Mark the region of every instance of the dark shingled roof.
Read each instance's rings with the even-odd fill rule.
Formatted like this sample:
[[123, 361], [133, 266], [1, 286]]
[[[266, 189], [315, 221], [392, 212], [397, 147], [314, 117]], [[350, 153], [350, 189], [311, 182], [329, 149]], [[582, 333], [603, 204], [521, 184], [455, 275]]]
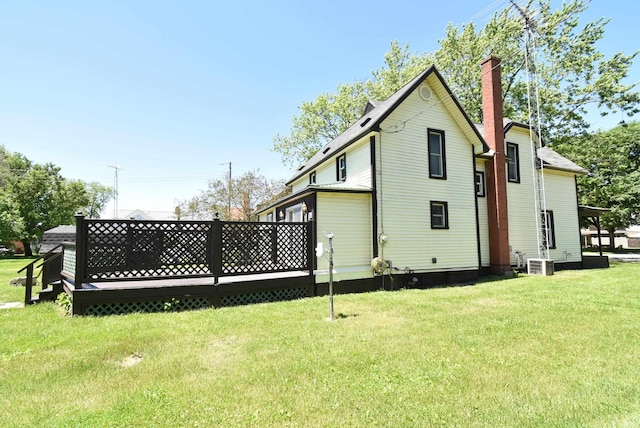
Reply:
[[571, 172], [577, 174], [584, 175], [588, 174], [588, 171], [566, 158], [551, 149], [547, 147], [542, 147], [538, 152], [538, 156], [544, 163], [544, 167], [547, 168]]
[[431, 74], [435, 75], [457, 105], [469, 124], [488, 151], [488, 147], [464, 111], [436, 68], [432, 65], [416, 76], [404, 86], [384, 101], [380, 102], [370, 100], [365, 108], [365, 114], [342, 133], [323, 147], [303, 166], [286, 182], [290, 184], [297, 179], [311, 171], [328, 158], [332, 157], [353, 143], [354, 143], [372, 131], [377, 131], [381, 122], [391, 114], [396, 107]]
[[[76, 226], [70, 225], [61, 225], [43, 232], [43, 240], [39, 250], [40, 254], [44, 254], [50, 251], [58, 245], [64, 242], [75, 242], [76, 238]], [[60, 248], [55, 251], [60, 253], [61, 249]]]
[[[582, 175], [588, 174], [588, 171], [573, 162], [547, 147], [542, 147], [538, 153], [538, 158], [544, 162], [544, 167], [547, 168], [569, 172]], [[503, 121], [505, 135], [511, 127], [518, 127], [526, 129], [530, 129], [529, 125], [506, 118]], [[480, 133], [484, 136], [484, 124], [474, 124]]]

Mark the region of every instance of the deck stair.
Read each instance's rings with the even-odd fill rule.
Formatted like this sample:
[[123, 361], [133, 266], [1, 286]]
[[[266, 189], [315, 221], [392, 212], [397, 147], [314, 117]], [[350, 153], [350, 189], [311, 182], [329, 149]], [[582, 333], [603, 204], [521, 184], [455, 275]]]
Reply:
[[31, 297], [30, 304], [34, 304], [47, 301], [54, 301], [57, 299], [58, 295], [64, 292], [62, 281], [59, 280], [52, 283], [48, 284], [47, 288], [40, 290], [36, 295]]
[[[26, 279], [25, 288], [25, 296], [24, 301], [25, 305], [33, 304], [45, 301], [51, 301], [56, 299], [63, 290], [60, 273], [62, 265], [62, 243], [44, 254], [35, 259], [17, 272], [20, 273], [25, 272]], [[42, 290], [40, 290], [36, 296], [33, 296], [33, 286], [36, 282], [37, 276], [41, 276]], [[40, 272], [35, 276], [34, 273], [37, 268], [41, 268]]]

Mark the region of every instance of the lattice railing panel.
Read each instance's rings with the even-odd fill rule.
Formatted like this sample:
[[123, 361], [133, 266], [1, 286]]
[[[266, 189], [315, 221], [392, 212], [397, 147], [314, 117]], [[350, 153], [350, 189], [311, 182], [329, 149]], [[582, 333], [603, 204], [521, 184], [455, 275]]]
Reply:
[[212, 222], [171, 222], [137, 221], [120, 222], [114, 221], [87, 221], [87, 275], [90, 280], [138, 277], [178, 277], [212, 275], [211, 257], [212, 245], [211, 238]]
[[65, 245], [63, 251], [63, 271], [71, 273], [75, 273], [76, 265], [76, 247], [70, 246]]
[[222, 225], [222, 246], [221, 250], [222, 274], [231, 275], [261, 273], [275, 272], [291, 270], [307, 270], [307, 246], [309, 237], [306, 224], [300, 223], [253, 223], [227, 222]]
[[306, 288], [295, 288], [293, 289], [271, 290], [245, 294], [240, 294], [221, 297], [220, 305], [224, 307], [270, 302], [300, 299], [308, 296], [308, 292]]
[[289, 271], [309, 269], [308, 245], [311, 238], [308, 223], [275, 223], [182, 221], [92, 220], [83, 220], [81, 239], [77, 247], [85, 250], [79, 259], [83, 262], [81, 275], [85, 281], [94, 281], [133, 278], [208, 276], [227, 276]]

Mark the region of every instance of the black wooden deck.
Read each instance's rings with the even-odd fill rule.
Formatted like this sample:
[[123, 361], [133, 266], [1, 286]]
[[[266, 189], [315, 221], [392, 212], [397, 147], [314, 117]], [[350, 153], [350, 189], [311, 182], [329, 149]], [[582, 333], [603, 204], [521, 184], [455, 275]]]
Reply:
[[64, 243], [62, 278], [64, 288], [72, 301], [72, 314], [77, 315], [102, 315], [135, 312], [154, 312], [206, 308], [300, 298], [314, 295], [314, 276], [313, 223], [268, 223], [209, 221], [154, 221], [86, 219], [79, 214], [76, 218], [76, 243]]
[[221, 307], [310, 297], [314, 295], [314, 278], [306, 271], [287, 272], [246, 275], [220, 278], [216, 285], [213, 278], [178, 278], [139, 280], [132, 281], [120, 280], [116, 281], [83, 283], [81, 288], [77, 288], [69, 281], [64, 281], [65, 290], [72, 299], [72, 314], [77, 315], [106, 315], [136, 312], [154, 312], [199, 309], [213, 307], [217, 308]]

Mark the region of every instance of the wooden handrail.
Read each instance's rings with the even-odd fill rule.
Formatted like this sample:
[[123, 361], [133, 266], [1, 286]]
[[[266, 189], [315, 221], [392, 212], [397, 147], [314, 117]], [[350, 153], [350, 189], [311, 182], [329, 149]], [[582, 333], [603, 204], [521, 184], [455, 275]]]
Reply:
[[52, 254], [55, 249], [62, 247], [63, 244], [58, 244], [53, 248], [46, 253], [42, 255], [40, 255], [30, 263], [26, 266], [19, 270], [17, 273], [20, 273], [26, 269], [29, 265], [33, 265], [39, 261], [46, 258], [48, 255]]
[[[42, 266], [49, 261], [55, 259], [61, 255], [57, 254], [52, 257], [48, 257], [54, 253], [52, 252], [62, 246], [62, 244], [59, 244], [53, 248], [46, 253], [33, 260], [33, 261], [18, 271], [20, 273], [26, 270], [25, 296], [24, 301], [25, 305], [30, 305], [32, 297], [33, 279], [34, 265], [42, 259], [42, 263], [38, 267]], [[43, 287], [46, 284], [42, 284]]]

